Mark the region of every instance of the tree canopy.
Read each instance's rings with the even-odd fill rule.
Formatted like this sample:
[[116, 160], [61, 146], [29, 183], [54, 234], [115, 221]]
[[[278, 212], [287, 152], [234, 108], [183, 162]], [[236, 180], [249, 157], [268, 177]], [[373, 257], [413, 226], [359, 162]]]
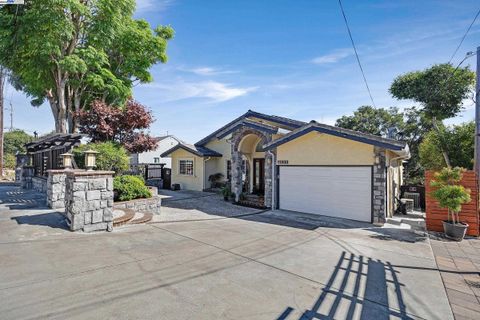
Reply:
[[77, 112], [89, 106], [92, 101], [99, 99], [108, 103], [122, 104], [132, 95], [131, 88], [134, 83], [153, 81], [149, 69], [155, 63], [167, 61], [166, 49], [168, 40], [173, 37], [174, 31], [170, 26], [159, 26], [153, 29], [146, 21], [133, 19], [135, 8], [135, 0], [26, 0], [23, 6], [5, 6], [0, 9], [0, 62], [11, 70], [13, 84], [32, 98], [32, 105], [37, 106], [48, 100], [55, 120], [56, 132], [75, 132], [78, 123], [75, 117]]
[[424, 171], [419, 162], [418, 148], [424, 137], [432, 128], [431, 122], [422, 111], [415, 107], [407, 108], [400, 112], [398, 108], [374, 108], [370, 106], [360, 106], [351, 116], [343, 116], [336, 121], [336, 126], [385, 137], [387, 137], [391, 128], [395, 128], [396, 135], [395, 138], [406, 141], [408, 143], [411, 153], [411, 158], [405, 166], [406, 180], [410, 183], [418, 183], [423, 181], [423, 175]]
[[12, 131], [6, 132], [4, 134], [4, 150], [5, 154], [10, 154], [14, 155], [18, 153], [26, 153], [25, 144], [33, 141], [33, 137], [22, 130], [17, 129]]
[[387, 136], [391, 127], [400, 129], [403, 125], [403, 114], [396, 108], [391, 108], [387, 109], [381, 108], [375, 108], [371, 106], [361, 106], [350, 116], [343, 116], [336, 121], [336, 126], [349, 129], [381, 136]]
[[451, 162], [449, 158], [447, 142], [442, 140], [444, 136], [440, 134], [440, 126], [442, 120], [456, 116], [463, 108], [463, 100], [469, 97], [472, 93], [475, 81], [475, 73], [470, 71], [468, 67], [460, 68], [455, 68], [450, 64], [438, 64], [421, 71], [416, 71], [407, 73], [396, 78], [393, 82], [389, 90], [393, 97], [400, 99], [410, 99], [421, 104], [422, 110], [432, 121], [433, 128], [437, 131], [439, 139], [439, 146], [442, 151], [446, 166], [451, 167]]
[[474, 149], [475, 123], [472, 121], [449, 127], [441, 126], [440, 131], [430, 131], [424, 139], [419, 148], [419, 157], [421, 165], [426, 169], [439, 170], [446, 166], [445, 160], [442, 154], [442, 143], [446, 144], [452, 167], [462, 167], [468, 169], [473, 169]]
[[150, 127], [154, 120], [152, 113], [144, 106], [133, 100], [129, 100], [122, 106], [109, 105], [99, 100], [93, 102], [89, 110], [81, 110], [78, 114], [80, 125], [80, 132], [86, 134], [91, 138], [93, 142], [114, 141], [124, 146], [126, 150], [132, 153], [139, 153], [156, 149], [157, 143], [156, 139], [143, 132]]
[[442, 120], [456, 116], [463, 108], [462, 103], [472, 92], [475, 81], [475, 73], [471, 71], [468, 67], [460, 68], [455, 68], [450, 64], [438, 64], [422, 71], [417, 71], [411, 72], [401, 75], [394, 80], [389, 90], [393, 97], [400, 99], [410, 99], [421, 104], [426, 115], [430, 117]]

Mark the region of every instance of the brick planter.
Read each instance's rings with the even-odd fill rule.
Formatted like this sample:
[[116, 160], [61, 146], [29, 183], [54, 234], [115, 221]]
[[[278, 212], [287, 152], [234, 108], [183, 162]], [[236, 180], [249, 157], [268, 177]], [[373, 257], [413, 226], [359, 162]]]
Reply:
[[[461, 222], [465, 222], [469, 224], [469, 228], [467, 230], [467, 235], [474, 236], [480, 236], [480, 224], [478, 196], [478, 186], [476, 176], [474, 171], [466, 171], [463, 175], [462, 181], [459, 183], [463, 186], [471, 190], [471, 194], [470, 195], [472, 200], [470, 203], [462, 205], [462, 210], [459, 215]], [[430, 186], [430, 182], [434, 179], [434, 171], [427, 171], [425, 174], [425, 184], [426, 192], [425, 190], [426, 204], [426, 224], [427, 230], [432, 231], [443, 232], [442, 220], [447, 220], [448, 214], [448, 209], [440, 208], [437, 201], [433, 198], [431, 194], [434, 189]]]

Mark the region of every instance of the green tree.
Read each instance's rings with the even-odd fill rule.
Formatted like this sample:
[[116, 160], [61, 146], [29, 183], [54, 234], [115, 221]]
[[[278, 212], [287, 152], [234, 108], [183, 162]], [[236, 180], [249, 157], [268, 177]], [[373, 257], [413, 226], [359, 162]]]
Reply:
[[431, 121], [425, 116], [424, 112], [415, 107], [407, 108], [401, 112], [396, 108], [374, 108], [370, 106], [362, 106], [357, 109], [352, 116], [343, 116], [336, 121], [336, 126], [385, 137], [388, 136], [390, 128], [395, 128], [397, 131], [396, 137], [407, 142], [409, 146], [411, 154], [411, 158], [408, 162], [405, 167], [406, 180], [410, 183], [422, 183], [424, 170], [419, 163], [418, 148], [424, 136], [432, 128]]
[[95, 99], [121, 105], [132, 95], [133, 83], [153, 81], [149, 69], [155, 63], [167, 61], [166, 49], [168, 40], [173, 37], [173, 28], [162, 26], [152, 29], [146, 21], [133, 19], [135, 8], [135, 0], [26, 0], [23, 6], [5, 6], [0, 9], [0, 63], [11, 70], [13, 84], [32, 98], [32, 105], [37, 106], [48, 100], [55, 120], [56, 132], [74, 132], [77, 127], [75, 113], [86, 107]]
[[451, 166], [457, 167], [461, 167], [469, 169], [473, 169], [474, 147], [475, 123], [472, 121], [463, 124], [447, 127], [440, 125], [439, 131], [432, 131], [428, 133], [423, 141], [420, 145], [419, 150], [420, 163], [425, 169], [434, 170], [439, 170], [447, 165], [442, 154], [442, 145], [446, 144], [446, 151], [448, 152]]
[[26, 153], [25, 144], [33, 141], [33, 137], [22, 130], [15, 130], [4, 133], [4, 151], [6, 154], [10, 154], [14, 155], [18, 153]]
[[129, 157], [124, 147], [119, 144], [114, 142], [109, 141], [107, 142], [93, 143], [81, 145], [73, 150], [74, 158], [76, 163], [80, 168], [84, 168], [84, 151], [91, 149], [98, 152], [96, 159], [97, 170], [103, 170], [114, 171], [117, 175], [122, 173], [128, 170], [129, 166]]
[[[444, 119], [455, 117], [463, 108], [462, 103], [464, 99], [468, 98], [472, 91], [475, 80], [475, 74], [468, 67], [460, 68], [455, 68], [450, 64], [438, 64], [422, 71], [409, 72], [394, 79], [389, 91], [396, 99], [409, 99], [421, 104], [422, 110], [427, 117], [431, 119], [434, 129], [439, 133], [441, 129], [441, 124]], [[447, 166], [451, 166], [446, 141], [440, 141], [440, 147]]]
[[362, 132], [382, 136], [387, 136], [390, 128], [394, 127], [398, 128], [403, 126], [403, 114], [399, 112], [398, 108], [391, 108], [387, 109], [381, 108], [375, 108], [371, 106], [361, 106], [356, 110], [352, 116], [343, 116], [336, 121], [336, 126]]

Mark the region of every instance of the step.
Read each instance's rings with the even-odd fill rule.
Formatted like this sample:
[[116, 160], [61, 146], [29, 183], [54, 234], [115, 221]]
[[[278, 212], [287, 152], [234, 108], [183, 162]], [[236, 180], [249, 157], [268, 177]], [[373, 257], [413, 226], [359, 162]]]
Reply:
[[116, 212], [122, 212], [124, 213], [118, 216], [119, 217], [114, 217], [113, 222], [114, 227], [123, 225], [127, 224], [130, 221], [135, 217], [135, 213], [134, 210], [127, 208], [114, 208], [114, 216]]
[[130, 224], [139, 224], [148, 222], [152, 220], [153, 218], [153, 214], [149, 212], [137, 212], [134, 219], [128, 221], [127, 223]]

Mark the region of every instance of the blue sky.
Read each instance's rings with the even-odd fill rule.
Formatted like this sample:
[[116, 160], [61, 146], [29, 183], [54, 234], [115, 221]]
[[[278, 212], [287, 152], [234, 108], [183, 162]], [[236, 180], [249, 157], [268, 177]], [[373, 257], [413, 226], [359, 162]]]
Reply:
[[[337, 0], [214, 1], [178, 0], [137, 0], [137, 17], [146, 19], [153, 25], [171, 25], [176, 31], [175, 39], [169, 43], [167, 64], [158, 64], [151, 69], [155, 82], [134, 87], [134, 97], [153, 110], [156, 120], [150, 131], [153, 135], [173, 134], [188, 142], [196, 141], [249, 109], [308, 121], [312, 119], [332, 125], [339, 116], [351, 113], [361, 105], [371, 104], [353, 53]], [[423, 1], [366, 1], [342, 0], [367, 78], [377, 107], [412, 106], [412, 102], [394, 100], [387, 92], [394, 77], [402, 73], [427, 67], [435, 63], [447, 63], [479, 7], [478, 0]], [[31, 108], [28, 98], [8, 87], [6, 96], [14, 105], [14, 127], [42, 133], [51, 131], [54, 127], [49, 105]], [[480, 44], [480, 21], [476, 22], [453, 61], [456, 65], [466, 54]], [[466, 112], [449, 123], [461, 122], [473, 119], [474, 107], [472, 102], [466, 102]], [[475, 66], [475, 58], [470, 58], [466, 63]], [[5, 127], [9, 128], [9, 119], [6, 114]]]

